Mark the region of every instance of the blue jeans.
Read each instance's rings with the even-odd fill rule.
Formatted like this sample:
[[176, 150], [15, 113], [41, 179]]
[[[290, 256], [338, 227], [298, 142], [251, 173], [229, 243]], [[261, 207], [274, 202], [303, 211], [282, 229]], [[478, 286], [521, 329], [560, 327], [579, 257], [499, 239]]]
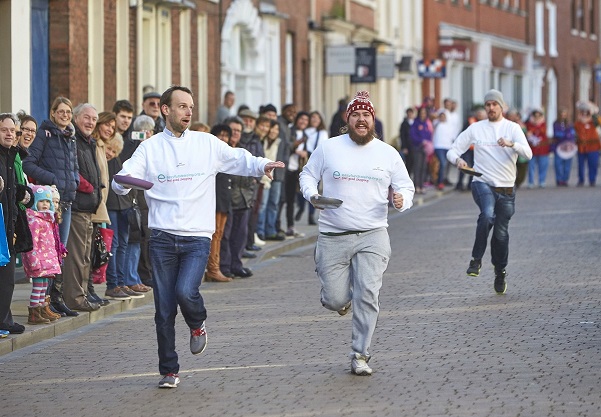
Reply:
[[175, 320], [178, 305], [186, 323], [190, 329], [200, 328], [207, 316], [203, 299], [199, 291], [200, 284], [206, 267], [210, 250], [210, 239], [205, 237], [185, 236], [180, 236], [157, 230], [151, 230], [149, 249], [153, 272], [153, 289], [155, 305], [155, 321], [158, 345], [159, 363], [159, 371], [161, 375], [179, 372], [178, 356], [175, 350]]
[[596, 182], [599, 160], [599, 151], [593, 151], [595, 152], [582, 153], [578, 153], [578, 184], [580, 185], [584, 184], [585, 170], [585, 163], [588, 167], [589, 184], [594, 186]]
[[71, 220], [71, 203], [69, 202], [67, 203], [60, 203], [62, 218], [62, 222], [59, 226], [59, 230], [60, 240], [66, 248], [69, 235]]
[[435, 149], [435, 154], [439, 161], [438, 182], [438, 184], [444, 184], [447, 161], [446, 155], [448, 151], [448, 149]]
[[140, 242], [128, 242], [126, 249], [125, 256], [125, 272], [123, 280], [125, 286], [131, 286], [142, 283], [141, 279], [138, 272], [138, 268], [140, 260], [141, 252], [141, 246]]
[[275, 226], [278, 213], [279, 203], [281, 194], [282, 182], [278, 181], [272, 181], [270, 189], [264, 189], [259, 209], [257, 225], [256, 231], [258, 235], [265, 237], [266, 236], [275, 236], [277, 231]]
[[554, 163], [556, 179], [557, 184], [562, 183], [567, 183], [569, 180], [572, 162], [573, 158], [567, 159], [563, 159], [555, 153], [554, 158]]
[[533, 156], [529, 162], [528, 169], [528, 181], [530, 186], [534, 185], [535, 179], [535, 170], [538, 165], [538, 182], [539, 186], [545, 186], [549, 162], [549, 155], [541, 155], [539, 156]]
[[107, 289], [112, 289], [116, 287], [120, 287], [125, 285], [126, 265], [127, 260], [126, 255], [126, 251], [128, 243], [129, 231], [129, 225], [128, 214], [129, 210], [109, 210], [108, 213], [111, 224], [108, 226], [114, 232], [112, 241], [111, 252], [113, 255], [110, 259], [108, 264], [106, 274], [107, 284]]
[[482, 259], [485, 252], [490, 231], [494, 227], [493, 235], [491, 239], [491, 257], [495, 270], [504, 270], [508, 263], [508, 255], [509, 237], [508, 228], [510, 220], [515, 211], [515, 188], [512, 195], [508, 195], [496, 192], [488, 184], [478, 181], [472, 181], [471, 188], [473, 198], [480, 210], [480, 214], [478, 218], [476, 232], [475, 240], [471, 256], [475, 259]]

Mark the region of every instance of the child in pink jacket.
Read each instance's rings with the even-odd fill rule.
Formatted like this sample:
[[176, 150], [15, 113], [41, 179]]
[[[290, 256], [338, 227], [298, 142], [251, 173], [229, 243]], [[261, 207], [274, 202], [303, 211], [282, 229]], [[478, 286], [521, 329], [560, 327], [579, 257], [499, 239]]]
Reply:
[[61, 248], [60, 239], [57, 243], [57, 237], [55, 231], [55, 206], [53, 202], [53, 189], [49, 186], [32, 185], [34, 203], [31, 209], [26, 210], [27, 218], [33, 241], [33, 250], [22, 254], [23, 267], [26, 275], [31, 279], [33, 288], [30, 298], [28, 324], [46, 324], [57, 320], [61, 316], [50, 310], [46, 294], [49, 279], [53, 279], [55, 275], [61, 273], [61, 259], [63, 255]]

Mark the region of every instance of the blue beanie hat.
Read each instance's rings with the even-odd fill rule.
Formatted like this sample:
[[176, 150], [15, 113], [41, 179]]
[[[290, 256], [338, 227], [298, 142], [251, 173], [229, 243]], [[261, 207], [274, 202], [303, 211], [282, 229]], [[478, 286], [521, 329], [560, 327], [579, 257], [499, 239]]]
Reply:
[[50, 186], [34, 185], [31, 188], [33, 192], [34, 198], [34, 204], [32, 209], [38, 211], [37, 206], [38, 201], [47, 200], [50, 202], [50, 211], [53, 212], [55, 211], [54, 205], [52, 201], [52, 190]]

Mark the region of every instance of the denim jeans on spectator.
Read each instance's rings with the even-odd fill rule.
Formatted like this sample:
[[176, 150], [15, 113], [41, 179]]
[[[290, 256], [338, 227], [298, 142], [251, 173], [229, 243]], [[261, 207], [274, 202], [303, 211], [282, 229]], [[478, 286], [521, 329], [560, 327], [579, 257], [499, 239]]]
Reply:
[[153, 281], [155, 308], [155, 321], [158, 345], [159, 363], [159, 371], [161, 375], [179, 372], [178, 356], [175, 350], [175, 320], [178, 305], [186, 323], [190, 329], [200, 328], [207, 317], [203, 299], [199, 291], [199, 287], [206, 267], [210, 249], [210, 239], [206, 237], [188, 236], [178, 236], [163, 231], [153, 230], [150, 239], [149, 248], [153, 271]]
[[438, 179], [437, 183], [440, 184], [444, 184], [446, 171], [447, 161], [446, 155], [448, 151], [448, 149], [444, 149], [438, 148], [439, 149], [435, 149], [435, 154], [439, 160], [439, 164]]
[[126, 250], [128, 243], [129, 229], [128, 210], [109, 210], [108, 213], [111, 223], [108, 227], [114, 232], [112, 241], [111, 252], [114, 255], [110, 258], [106, 273], [106, 283], [107, 289], [112, 289], [116, 287], [121, 287], [126, 285], [124, 279], [126, 275]]
[[599, 160], [599, 151], [592, 152], [582, 153], [579, 152], [577, 157], [578, 159], [578, 184], [583, 185], [585, 181], [585, 168], [588, 168], [588, 174], [589, 184], [593, 185], [596, 183], [596, 179], [598, 170]]
[[277, 231], [275, 226], [278, 213], [279, 203], [281, 195], [282, 182], [278, 181], [272, 181], [269, 189], [264, 189], [262, 199], [260, 206], [256, 231], [258, 235], [265, 237], [266, 236], [272, 236], [276, 235]]
[[494, 227], [493, 235], [491, 239], [491, 258], [496, 270], [502, 270], [507, 266], [508, 260], [508, 253], [509, 237], [508, 230], [509, 222], [515, 210], [515, 192], [510, 195], [496, 192], [490, 186], [483, 182], [477, 181], [472, 181], [471, 188], [473, 199], [480, 209], [480, 214], [477, 222], [476, 235], [472, 253], [473, 259], [482, 259], [485, 252], [490, 231]]
[[556, 179], [556, 183], [567, 183], [569, 180], [573, 158], [565, 159], [562, 158], [555, 153], [554, 158], [554, 163]]
[[138, 267], [140, 259], [141, 251], [141, 247], [140, 242], [132, 242], [128, 242], [125, 254], [125, 267], [124, 284], [127, 286], [132, 286], [141, 283], [141, 279], [138, 272]]
[[61, 209], [62, 221], [59, 226], [59, 231], [60, 239], [64, 246], [65, 246], [66, 248], [70, 229], [71, 219], [71, 203], [62, 203], [61, 201], [60, 205]]
[[546, 186], [546, 178], [548, 169], [549, 161], [549, 155], [540, 155], [538, 156], [533, 156], [529, 163], [528, 170], [528, 181], [530, 186], [533, 186], [535, 183], [535, 171], [538, 166], [538, 186]]

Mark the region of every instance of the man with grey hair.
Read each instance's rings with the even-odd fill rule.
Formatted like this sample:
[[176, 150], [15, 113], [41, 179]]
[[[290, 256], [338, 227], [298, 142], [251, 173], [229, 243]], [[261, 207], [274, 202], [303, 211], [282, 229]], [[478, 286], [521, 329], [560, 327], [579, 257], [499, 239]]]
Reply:
[[65, 259], [63, 267], [63, 284], [64, 300], [68, 307], [74, 310], [85, 311], [93, 311], [99, 309], [99, 305], [88, 301], [86, 297], [91, 266], [91, 255], [93, 239], [93, 233], [92, 214], [96, 212], [101, 202], [101, 188], [109, 185], [101, 183], [100, 170], [96, 158], [96, 142], [91, 135], [96, 125], [98, 118], [97, 111], [94, 106], [88, 103], [83, 103], [75, 107], [73, 111], [73, 121], [75, 129], [75, 133], [80, 182], [72, 206], [72, 216], [67, 249], [69, 254]]

